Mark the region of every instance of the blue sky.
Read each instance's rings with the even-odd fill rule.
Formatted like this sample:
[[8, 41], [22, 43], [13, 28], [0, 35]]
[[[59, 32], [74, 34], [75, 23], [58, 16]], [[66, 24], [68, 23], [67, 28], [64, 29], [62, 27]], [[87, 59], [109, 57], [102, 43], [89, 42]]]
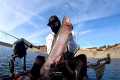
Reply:
[[[45, 39], [47, 35], [51, 32], [50, 28], [46, 25], [48, 22], [48, 18], [52, 15], [56, 15], [62, 20], [64, 16], [68, 16], [71, 18], [74, 28], [75, 36], [76, 36], [75, 40], [80, 47], [96, 47], [108, 44], [120, 43], [120, 36], [119, 38], [120, 30], [120, 22], [119, 24], [120, 18], [120, 0], [113, 0], [115, 1], [109, 0], [62, 0], [15, 0], [0, 0], [0, 6], [1, 4], [0, 11], [0, 31], [3, 31], [13, 35], [19, 38], [24, 38], [36, 45], [41, 45], [45, 44]], [[2, 33], [0, 33], [0, 41], [9, 42], [9, 43], [13, 43], [16, 39]]]

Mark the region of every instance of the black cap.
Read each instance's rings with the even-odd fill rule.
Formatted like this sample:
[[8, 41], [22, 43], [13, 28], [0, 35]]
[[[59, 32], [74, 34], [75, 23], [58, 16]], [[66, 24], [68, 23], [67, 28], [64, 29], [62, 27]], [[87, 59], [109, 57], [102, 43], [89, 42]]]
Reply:
[[55, 15], [54, 15], [50, 17], [49, 20], [49, 21], [47, 25], [51, 26], [49, 25], [54, 21], [58, 21], [59, 20], [57, 16]]

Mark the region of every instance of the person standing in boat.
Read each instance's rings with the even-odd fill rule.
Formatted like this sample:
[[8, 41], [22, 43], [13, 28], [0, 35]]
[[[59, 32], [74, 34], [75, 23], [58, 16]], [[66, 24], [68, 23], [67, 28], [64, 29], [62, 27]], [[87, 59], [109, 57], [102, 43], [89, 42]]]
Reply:
[[[48, 24], [47, 25], [51, 28], [52, 32], [48, 35], [46, 39], [47, 53], [49, 56], [51, 49], [52, 49], [56, 39], [57, 35], [57, 33], [58, 33], [61, 26], [61, 23], [59, 19], [56, 15], [54, 15], [50, 17], [49, 20]], [[74, 36], [73, 38], [74, 34], [74, 33], [72, 30], [72, 33], [70, 37], [69, 38], [67, 45], [66, 51], [64, 52], [70, 52], [68, 53], [69, 57], [71, 56], [72, 57], [77, 47], [77, 45], [74, 40]]]
[[[59, 31], [61, 27], [61, 23], [59, 19], [56, 15], [52, 15], [54, 16], [50, 16], [48, 24], [47, 24], [50, 28], [52, 32], [46, 37], [46, 42], [47, 50], [47, 54], [50, 55], [52, 49], [57, 38], [58, 34]], [[52, 67], [54, 71], [56, 65], [57, 63], [57, 65], [66, 60], [71, 59], [74, 55], [76, 48], [77, 50], [77, 45], [75, 41], [74, 40], [74, 35], [73, 31], [72, 31], [67, 43], [67, 45], [65, 45], [66, 48], [64, 52], [64, 55], [61, 56], [57, 58], [58, 59], [54, 62]], [[70, 69], [69, 65], [65, 63], [64, 67], [62, 68], [66, 68], [63, 72], [62, 70], [63, 74], [64, 75], [67, 77], [71, 75], [72, 74], [70, 74], [72, 71], [72, 69]], [[66, 70], [67, 72], [68, 74], [66, 74]], [[72, 28], [73, 30], [73, 25]], [[68, 75], [69, 73], [70, 75]]]

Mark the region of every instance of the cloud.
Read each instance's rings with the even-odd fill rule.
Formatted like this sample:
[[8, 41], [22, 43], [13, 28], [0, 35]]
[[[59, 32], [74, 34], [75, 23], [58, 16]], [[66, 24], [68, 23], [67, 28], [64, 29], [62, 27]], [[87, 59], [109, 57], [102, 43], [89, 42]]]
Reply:
[[[28, 23], [37, 30], [31, 33], [31, 31], [30, 34], [33, 34], [25, 37], [31, 40], [34, 39], [39, 40], [40, 36], [45, 37], [46, 34], [48, 34], [48, 30], [44, 27], [48, 20], [48, 17], [54, 14], [60, 16], [61, 20], [63, 17], [63, 16], [67, 15], [71, 17], [73, 24], [75, 27], [76, 34], [81, 37], [81, 36], [86, 35], [93, 31], [93, 30], [87, 28], [82, 26], [86, 26], [84, 23], [87, 21], [92, 21], [109, 16], [112, 16], [120, 14], [120, 0], [114, 0], [116, 1], [108, 0], [71, 0], [50, 0], [0, 0], [0, 6], [1, 4], [0, 11], [1, 9], [0, 16], [0, 30], [8, 32], [17, 32], [14, 30], [18, 29], [18, 30], [23, 26], [20, 26], [21, 24]], [[26, 34], [21, 34], [22, 31], [18, 33], [21, 33], [20, 35], [24, 35]], [[25, 31], [29, 31], [28, 28]], [[96, 24], [95, 25], [96, 27]]]
[[78, 44], [80, 43], [78, 42], [82, 42], [80, 40], [82, 39], [79, 37], [83, 37], [93, 31], [94, 30], [84, 30], [82, 31], [75, 31], [75, 39]]
[[[50, 6], [53, 6], [53, 4], [49, 4], [48, 0], [40, 1], [41, 0], [37, 0], [31, 1], [33, 0], [29, 1], [31, 0], [16, 0], [18, 1], [14, 0], [10, 1], [11, 0], [7, 0], [3, 1], [0, 1], [0, 6], [1, 4], [0, 11], [1, 9], [0, 18], [0, 30], [6, 31], [10, 31], [17, 27], [21, 24], [28, 21], [28, 23], [31, 18], [32, 17], [38, 14], [44, 12], [47, 8], [48, 10]], [[44, 18], [40, 16], [37, 17], [42, 18], [40, 19], [44, 20]], [[36, 25], [31, 22], [30, 23], [36, 27]], [[59, 1], [55, 2], [57, 3], [61, 2]], [[51, 1], [50, 3], [52, 3]], [[55, 5], [57, 5], [56, 3]]]
[[91, 30], [84, 30], [86, 31], [82, 31], [78, 32], [78, 36], [82, 36], [87, 34], [93, 31]]
[[95, 19], [103, 18], [109, 16], [117, 15], [120, 14], [120, 7], [119, 9], [120, 5], [119, 6], [120, 2], [119, 0], [115, 0], [114, 2], [110, 0], [81, 0], [77, 1], [69, 2], [69, 3], [73, 9], [74, 11], [71, 12], [75, 14], [75, 16], [73, 16], [74, 25], [75, 24], [76, 24], [82, 21], [82, 22]]
[[[33, 34], [27, 37], [28, 40], [41, 39], [45, 38], [46, 37], [44, 36], [48, 34], [50, 30], [46, 28], [42, 29], [40, 32], [39, 30], [32, 33]], [[46, 31], [46, 29], [47, 29], [47, 30]]]
[[[12, 30], [18, 26], [19, 25], [27, 21], [31, 23], [31, 25], [34, 25], [34, 27], [38, 27], [37, 25], [32, 23], [30, 20], [32, 17], [38, 14], [40, 14], [37, 16], [43, 20], [47, 18], [45, 17], [51, 14], [46, 11], [52, 12], [52, 10], [54, 14], [63, 15], [61, 16], [67, 15], [71, 16], [72, 20], [73, 18], [73, 23], [76, 24], [82, 21], [90, 20], [107, 16], [115, 15], [120, 13], [119, 5], [120, 1], [118, 0], [113, 1], [103, 0], [80, 0], [76, 1], [72, 0], [71, 1], [65, 0], [57, 0], [59, 1], [51, 0], [52, 1], [46, 0], [16, 0], [6, 0], [2, 1], [2, 0], [0, 2], [1, 7], [0, 8], [1, 11], [0, 16], [0, 30], [8, 31]], [[42, 14], [46, 14], [43, 16], [42, 16], [41, 15]]]

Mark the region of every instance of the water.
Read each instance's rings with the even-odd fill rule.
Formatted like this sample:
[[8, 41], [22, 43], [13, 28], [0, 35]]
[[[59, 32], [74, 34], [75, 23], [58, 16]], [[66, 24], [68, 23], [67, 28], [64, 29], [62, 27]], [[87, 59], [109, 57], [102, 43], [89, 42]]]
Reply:
[[[120, 80], [120, 74], [119, 76], [120, 72], [120, 59], [112, 59], [110, 64], [106, 65], [105, 68], [104, 76], [103, 76], [102, 80]], [[91, 80], [95, 80], [95, 75], [96, 77], [95, 72], [93, 69], [88, 69], [88, 76], [89, 76]]]
[[[1, 46], [0, 47], [0, 76], [6, 75], [10, 74], [10, 72], [9, 68], [10, 70], [9, 65], [9, 61], [11, 58], [11, 56], [13, 52], [11, 51], [14, 51], [10, 48], [8, 48]], [[34, 52], [29, 52], [28, 50], [27, 54], [28, 53], [26, 60], [26, 65], [27, 63], [26, 67], [27, 65], [27, 70], [30, 70], [34, 61], [34, 60], [37, 55], [37, 54], [32, 53]], [[20, 72], [23, 71], [23, 59], [21, 59], [17, 58], [15, 63], [16, 67], [15, 66], [16, 72]]]
[[[103, 78], [102, 80], [120, 80], [120, 74], [119, 76], [120, 72], [120, 59], [112, 59], [111, 64], [107, 65], [106, 66]], [[8, 65], [10, 57], [10, 56], [12, 53], [12, 49], [4, 47], [1, 47], [0, 45], [0, 76], [6, 75], [10, 74], [9, 67], [9, 63]], [[31, 69], [33, 63], [35, 58], [37, 55], [38, 54], [34, 54], [30, 52], [28, 52], [27, 59], [27, 70]], [[16, 68], [17, 70], [15, 71], [19, 72], [22, 71], [23, 63], [22, 65], [23, 60], [17, 59], [16, 64]], [[90, 79], [91, 80], [95, 80], [95, 71], [91, 69], [88, 69], [88, 75]], [[91, 59], [88, 61], [91, 61], [92, 63], [96, 60]]]

